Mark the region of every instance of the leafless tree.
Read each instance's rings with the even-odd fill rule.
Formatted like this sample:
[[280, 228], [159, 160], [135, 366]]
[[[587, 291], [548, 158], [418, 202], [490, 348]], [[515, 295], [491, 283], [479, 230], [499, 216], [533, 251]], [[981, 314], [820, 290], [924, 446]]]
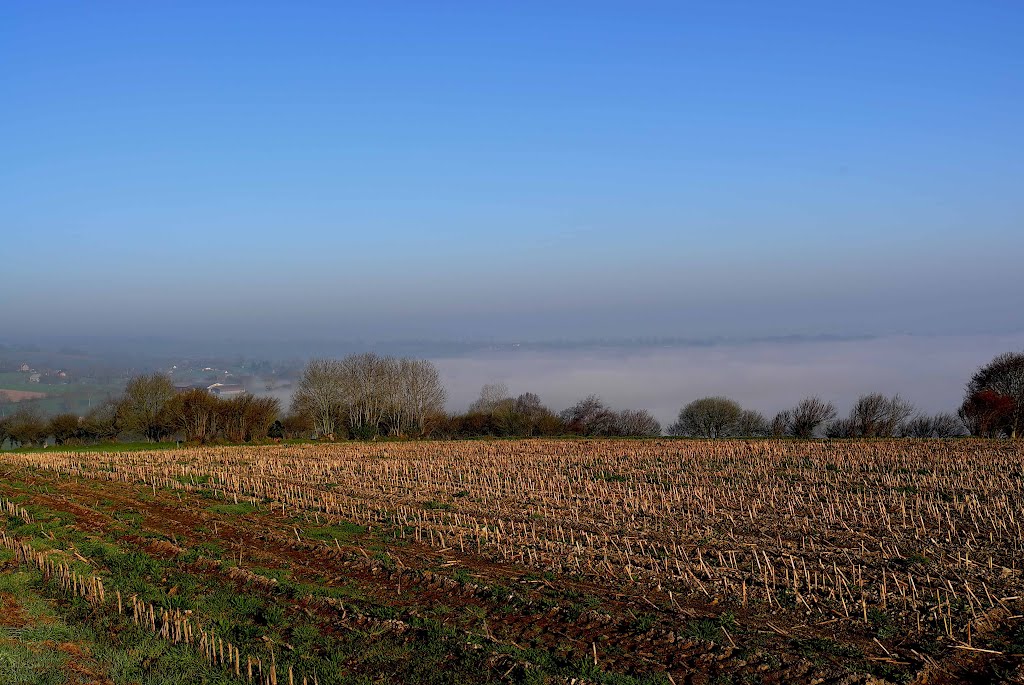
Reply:
[[342, 392], [347, 410], [348, 421], [354, 435], [358, 437], [371, 437], [379, 432], [388, 407], [388, 402], [392, 360], [372, 353], [364, 353], [357, 355], [351, 355], [341, 360], [342, 374]]
[[834, 405], [830, 402], [823, 401], [819, 396], [811, 396], [800, 401], [789, 413], [789, 419], [786, 429], [786, 434], [799, 438], [812, 438], [821, 425], [835, 418], [836, 412]]
[[771, 428], [764, 416], [759, 412], [755, 410], [745, 410], [738, 417], [734, 433], [736, 437], [767, 437], [771, 432]]
[[340, 361], [328, 359], [314, 359], [307, 364], [298, 382], [292, 401], [292, 413], [308, 416], [313, 430], [318, 436], [333, 440], [337, 432], [348, 399], [346, 395], [348, 376], [346, 367]]
[[169, 378], [161, 373], [134, 377], [128, 381], [123, 395], [117, 406], [117, 415], [118, 423], [122, 430], [140, 433], [152, 441], [159, 441], [173, 431], [173, 421], [168, 411], [169, 404], [176, 394], [175, 387]]
[[473, 405], [480, 408], [490, 407], [489, 413], [471, 412], [466, 417], [472, 417], [469, 422], [479, 424], [479, 415], [488, 417], [486, 424], [489, 432], [497, 435], [526, 437], [540, 435], [550, 435], [563, 432], [562, 423], [554, 413], [544, 405], [535, 393], [526, 392], [513, 399], [509, 397], [500, 398], [505, 391], [502, 386], [486, 386], [482, 393], [483, 402], [479, 400]]
[[252, 431], [250, 425], [250, 408], [256, 398], [247, 393], [217, 402], [217, 409], [224, 436], [229, 441], [238, 443], [247, 442], [252, 438]]
[[503, 383], [489, 383], [482, 386], [479, 396], [470, 406], [468, 412], [475, 413], [490, 414], [502, 403], [507, 400], [511, 399], [508, 387]]
[[117, 422], [117, 403], [112, 400], [108, 400], [91, 409], [82, 419], [80, 428], [84, 440], [100, 442], [114, 440], [120, 432]]
[[205, 390], [199, 388], [186, 391], [176, 396], [170, 403], [170, 411], [173, 417], [175, 427], [179, 430], [186, 441], [203, 443], [215, 438], [219, 429], [220, 413], [218, 409], [219, 400]]
[[895, 435], [900, 426], [913, 412], [914, 408], [910, 403], [905, 401], [898, 395], [887, 397], [877, 392], [859, 397], [850, 411], [849, 419], [852, 433], [849, 437], [890, 437]]
[[48, 431], [48, 425], [39, 407], [32, 403], [20, 402], [17, 410], [7, 418], [6, 431], [9, 439], [20, 446], [31, 446], [45, 441]]
[[337, 360], [315, 360], [307, 366], [293, 399], [292, 412], [308, 415], [312, 420], [315, 430], [321, 435], [332, 436], [346, 426], [354, 437], [370, 438], [384, 432], [394, 435], [424, 434], [427, 418], [443, 411], [446, 393], [435, 365], [429, 361], [364, 353]]
[[561, 421], [540, 399], [535, 393], [528, 392], [519, 395], [515, 400], [514, 409], [519, 421], [519, 430], [518, 434], [526, 436], [547, 435], [554, 435], [563, 431], [563, 425]]
[[[443, 412], [447, 394], [435, 365], [428, 360], [412, 359], [400, 359], [398, 367], [399, 380], [397, 396], [391, 400], [401, 407], [402, 423], [415, 430], [419, 436], [424, 434], [427, 418]], [[407, 433], [403, 429], [402, 434]]]
[[245, 405], [244, 414], [245, 424], [244, 441], [248, 442], [266, 439], [270, 428], [278, 417], [281, 408], [279, 400], [273, 397], [244, 395], [250, 399]]
[[570, 431], [591, 437], [615, 435], [617, 430], [617, 414], [606, 406], [602, 400], [596, 395], [589, 395], [561, 413], [560, 417]]
[[856, 437], [856, 424], [854, 420], [850, 418], [837, 418], [827, 423], [824, 430], [825, 437], [832, 439], [847, 439]]
[[670, 435], [710, 438], [716, 438], [732, 436], [743, 411], [739, 404], [728, 398], [719, 396], [702, 398], [691, 402], [681, 409], [676, 422], [669, 427]]
[[47, 430], [49, 435], [53, 437], [56, 444], [60, 445], [64, 445], [77, 440], [81, 437], [81, 422], [77, 415], [70, 413], [61, 413], [50, 418]]
[[937, 438], [948, 438], [961, 437], [967, 434], [966, 428], [957, 415], [949, 413], [939, 413], [932, 416], [933, 436]]
[[[985, 429], [989, 432], [994, 432], [988, 424], [995, 423], [1005, 423], [1005, 432], [1011, 439], [1020, 436], [1024, 430], [1024, 353], [1015, 353], [1011, 352], [999, 355], [986, 365], [977, 370], [967, 385], [964, 406], [962, 412], [968, 423], [986, 423]], [[994, 412], [998, 407], [1003, 416], [998, 417], [986, 417], [986, 421], [978, 422], [971, 412]]]
[[646, 410], [627, 410], [618, 411], [616, 418], [617, 426], [616, 431], [619, 435], [629, 437], [652, 437], [661, 435], [661, 423]]
[[951, 438], [963, 436], [966, 432], [964, 425], [957, 416], [949, 413], [940, 413], [932, 416], [924, 415], [917, 415], [902, 425], [900, 435], [904, 437], [923, 438]]
[[771, 436], [776, 438], [783, 437], [789, 434], [789, 429], [792, 423], [792, 410], [785, 410], [779, 412], [774, 416], [769, 428]]

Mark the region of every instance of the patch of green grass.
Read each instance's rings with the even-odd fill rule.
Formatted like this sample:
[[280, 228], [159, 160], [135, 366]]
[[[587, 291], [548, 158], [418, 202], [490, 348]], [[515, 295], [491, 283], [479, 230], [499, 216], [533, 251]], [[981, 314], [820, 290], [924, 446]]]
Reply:
[[258, 511], [258, 508], [249, 503], [244, 502], [240, 502], [236, 504], [220, 504], [211, 506], [207, 508], [208, 511], [219, 514], [243, 516]]
[[368, 616], [384, 620], [390, 620], [398, 618], [399, 612], [393, 607], [386, 605], [373, 604], [361, 607], [362, 611]]
[[374, 553], [373, 557], [382, 564], [385, 569], [392, 570], [396, 569], [397, 565], [395, 561], [388, 552], [382, 550]]
[[688, 622], [684, 635], [689, 638], [702, 642], [715, 642], [719, 640], [721, 636], [720, 626], [717, 620], [710, 619], [700, 619]]
[[70, 651], [55, 650], [54, 645], [72, 645], [89, 649], [93, 638], [86, 629], [66, 624], [53, 610], [50, 603], [39, 594], [40, 575], [36, 572], [8, 571], [0, 575], [0, 592], [10, 595], [14, 607], [3, 606], [6, 600], [0, 599], [0, 609], [20, 612], [24, 619], [24, 625], [3, 626], [0, 630], [0, 682], [21, 685], [55, 685], [66, 682], [69, 674], [68, 666], [71, 656]]
[[790, 643], [799, 655], [809, 658], [819, 655], [825, 655], [860, 659], [864, 656], [863, 651], [854, 645], [846, 645], [829, 638], [822, 638], [814, 637], [793, 639]]
[[67, 682], [69, 673], [67, 667], [70, 658], [69, 654], [43, 644], [34, 636], [28, 635], [24, 632], [16, 633], [13, 640], [11, 630], [0, 630], [0, 677], [5, 684], [16, 685], [61, 685]]
[[658, 673], [641, 677], [605, 671], [599, 664], [595, 664], [591, 659], [585, 658], [577, 662], [576, 667], [579, 677], [588, 682], [597, 683], [601, 685], [668, 685], [670, 682], [664, 673]]
[[895, 636], [900, 632], [898, 626], [895, 625], [890, 617], [884, 612], [877, 608], [873, 608], [868, 611], [868, 621], [877, 638], [882, 639], [887, 639]]
[[900, 665], [884, 663], [872, 663], [865, 670], [875, 677], [887, 682], [903, 685], [912, 681], [913, 677], [913, 672], [903, 669]]
[[890, 564], [901, 570], [905, 571], [915, 566], [926, 566], [931, 564], [931, 559], [921, 553], [915, 552], [911, 552], [904, 557], [892, 557], [887, 560]]
[[652, 629], [659, 621], [658, 617], [649, 613], [641, 613], [630, 625], [631, 630], [638, 633], [645, 633]]
[[141, 442], [105, 443], [86, 445], [64, 445], [57, 447], [29, 447], [19, 448], [11, 451], [18, 453], [43, 452], [51, 453], [58, 452], [88, 453], [93, 452], [127, 452], [175, 449], [179, 447], [174, 441], [166, 441], [161, 443]]
[[112, 515], [114, 519], [125, 524], [130, 529], [137, 529], [141, 527], [144, 517], [141, 513], [131, 510], [119, 510]]
[[336, 540], [340, 543], [348, 542], [366, 533], [366, 527], [361, 525], [348, 522], [339, 522], [338, 524], [327, 526], [312, 527], [305, 530], [305, 537], [327, 542], [332, 542]]
[[224, 547], [220, 544], [214, 541], [205, 541], [191, 547], [182, 557], [185, 562], [193, 562], [197, 560], [201, 557], [205, 557], [213, 559], [221, 559], [225, 553]]

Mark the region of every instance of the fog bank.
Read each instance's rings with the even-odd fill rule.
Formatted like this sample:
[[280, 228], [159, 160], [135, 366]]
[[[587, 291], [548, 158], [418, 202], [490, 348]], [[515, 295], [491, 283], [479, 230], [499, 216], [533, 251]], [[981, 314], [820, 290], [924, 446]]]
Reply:
[[449, 393], [449, 410], [463, 412], [485, 382], [507, 383], [511, 393], [536, 392], [549, 407], [559, 410], [594, 392], [615, 408], [647, 408], [667, 427], [685, 402], [707, 395], [726, 395], [769, 416], [809, 394], [819, 394], [845, 412], [859, 394], [870, 392], [898, 393], [924, 412], [955, 411], [961, 402], [964, 385], [974, 370], [1000, 352], [1024, 349], [1024, 333], [994, 336], [899, 336], [847, 341], [798, 341], [686, 347], [607, 348], [545, 351], [501, 351], [435, 359]]

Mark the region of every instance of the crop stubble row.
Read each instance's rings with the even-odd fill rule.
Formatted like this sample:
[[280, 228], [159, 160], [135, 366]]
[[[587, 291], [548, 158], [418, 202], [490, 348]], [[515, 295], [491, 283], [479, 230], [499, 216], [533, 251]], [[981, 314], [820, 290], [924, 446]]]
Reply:
[[590, 441], [529, 440], [474, 442], [402, 442], [183, 449], [99, 454], [27, 453], [7, 458], [64, 475], [196, 491], [210, 490], [223, 499], [244, 500], [286, 514], [356, 522], [450, 551], [623, 585], [672, 602], [690, 596], [746, 608], [795, 609], [810, 616], [866, 621], [879, 610], [906, 630], [937, 633], [964, 645], [1006, 616], [1020, 613], [1024, 502], [1024, 449], [1017, 442], [955, 441], [803, 442], [787, 441]]

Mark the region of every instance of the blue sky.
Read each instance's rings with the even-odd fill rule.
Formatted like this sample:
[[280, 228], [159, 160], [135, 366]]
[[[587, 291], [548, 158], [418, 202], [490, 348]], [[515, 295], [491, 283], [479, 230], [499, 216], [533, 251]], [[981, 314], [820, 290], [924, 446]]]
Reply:
[[1024, 217], [1024, 5], [1017, 1], [923, 2], [721, 2], [97, 3], [7, 2], [0, 6], [0, 219], [4, 258], [0, 278], [0, 314], [18, 333], [193, 334], [215, 327], [271, 337], [540, 338], [803, 334], [990, 333], [1022, 329]]

